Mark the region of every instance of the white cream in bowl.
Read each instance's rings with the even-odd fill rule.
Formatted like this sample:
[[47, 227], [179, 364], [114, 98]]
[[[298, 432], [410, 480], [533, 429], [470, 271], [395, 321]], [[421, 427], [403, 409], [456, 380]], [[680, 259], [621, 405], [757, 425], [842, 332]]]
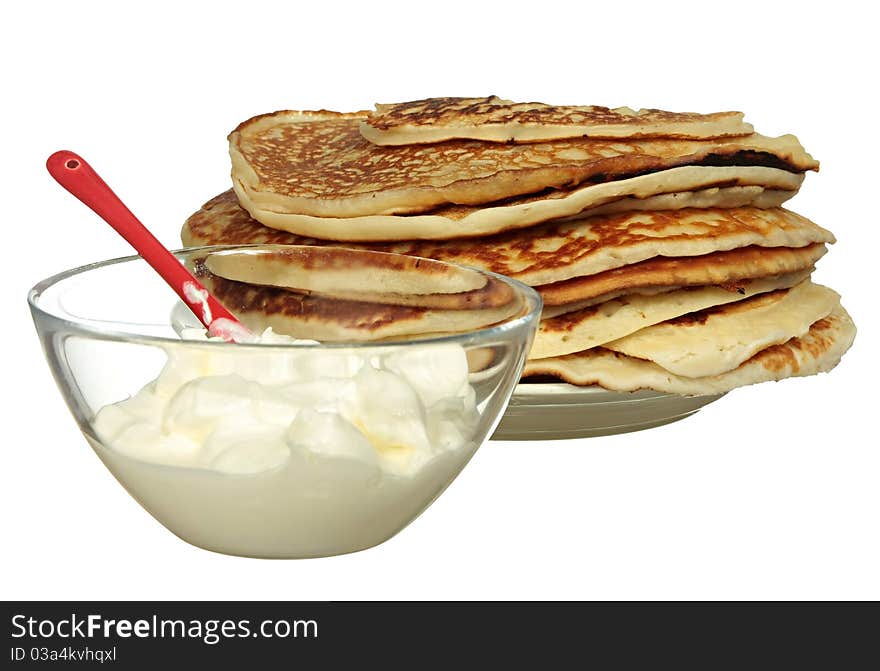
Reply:
[[[169, 346], [168, 361], [158, 377], [131, 398], [100, 408], [94, 420], [98, 452], [129, 491], [172, 531], [198, 545], [228, 553], [274, 557], [314, 556], [353, 551], [381, 542], [403, 527], [451, 482], [475, 449], [479, 418], [464, 349], [456, 344], [409, 345], [363, 356], [357, 351], [296, 346], [300, 341], [268, 331], [258, 339], [263, 343], [290, 344], [289, 348], [222, 347]], [[187, 330], [181, 335], [190, 340], [206, 339], [204, 331]]]

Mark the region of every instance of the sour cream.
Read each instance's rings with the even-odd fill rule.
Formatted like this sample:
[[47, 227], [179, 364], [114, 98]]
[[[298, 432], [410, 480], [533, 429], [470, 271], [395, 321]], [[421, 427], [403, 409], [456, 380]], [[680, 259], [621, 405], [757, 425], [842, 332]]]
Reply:
[[[259, 557], [313, 557], [356, 551], [387, 540], [426, 508], [463, 468], [483, 438], [474, 389], [469, 385], [466, 352], [457, 345], [409, 345], [364, 355], [357, 349], [297, 347], [310, 344], [267, 331], [258, 338], [263, 343], [286, 345], [283, 349], [234, 345], [200, 347], [196, 342], [167, 347], [167, 362], [158, 377], [131, 398], [100, 408], [93, 422], [95, 436], [88, 436], [99, 456], [130, 493], [166, 527], [189, 542], [218, 552]], [[187, 340], [207, 340], [204, 331], [187, 329], [180, 334]]]
[[[100, 409], [93, 426], [106, 446], [140, 460], [167, 465], [203, 469], [232, 474], [251, 474], [281, 467], [295, 451], [311, 458], [353, 459], [386, 474], [407, 477], [428, 466], [441, 453], [463, 447], [470, 442], [478, 418], [474, 392], [468, 382], [468, 365], [464, 350], [459, 345], [406, 346], [383, 356], [364, 357], [350, 351], [296, 346], [313, 344], [266, 330], [256, 342], [290, 345], [290, 351], [260, 351], [255, 348], [169, 348], [168, 361], [159, 376], [133, 397]], [[180, 334], [187, 340], [209, 340], [203, 330], [187, 329]]]

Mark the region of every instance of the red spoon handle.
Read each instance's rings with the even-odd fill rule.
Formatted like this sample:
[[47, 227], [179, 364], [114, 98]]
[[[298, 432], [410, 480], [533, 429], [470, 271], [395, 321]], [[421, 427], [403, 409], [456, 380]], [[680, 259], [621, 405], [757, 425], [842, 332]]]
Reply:
[[162, 277], [203, 323], [207, 329], [215, 319], [222, 318], [239, 322], [223, 305], [207, 292], [201, 284], [142, 224], [84, 159], [72, 152], [63, 150], [52, 154], [47, 161], [47, 169], [57, 182], [113, 227]]

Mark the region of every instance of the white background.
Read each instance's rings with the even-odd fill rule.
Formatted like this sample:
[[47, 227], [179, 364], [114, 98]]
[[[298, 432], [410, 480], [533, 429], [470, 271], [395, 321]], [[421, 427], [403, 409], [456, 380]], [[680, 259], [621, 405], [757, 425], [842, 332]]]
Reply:
[[[2, 146], [4, 351], [0, 598], [187, 599], [880, 598], [880, 458], [876, 436], [878, 359], [877, 288], [877, 34], [863, 3], [726, 3], [614, 3], [558, 2], [260, 3], [233, 3], [47, 3], [15, 3], [3, 22]], [[130, 252], [125, 243], [50, 179], [42, 164], [54, 149], [71, 148], [87, 157], [163, 242], [176, 247], [181, 222], [206, 199], [229, 187], [225, 134], [251, 115], [284, 108], [362, 109], [383, 102], [447, 95], [491, 94], [522, 100], [709, 111], [740, 108], [763, 134], [795, 133], [822, 164], [790, 206], [838, 234], [839, 241], [822, 261], [815, 277], [841, 292], [861, 331], [854, 347], [832, 374], [738, 390], [684, 422], [640, 434], [553, 443], [488, 443], [441, 499], [410, 527], [385, 545], [351, 556], [307, 561], [263, 561], [220, 556], [187, 545], [162, 528], [123, 491], [89, 449], [59, 397], [41, 353], [25, 303], [27, 288], [60, 269]]]

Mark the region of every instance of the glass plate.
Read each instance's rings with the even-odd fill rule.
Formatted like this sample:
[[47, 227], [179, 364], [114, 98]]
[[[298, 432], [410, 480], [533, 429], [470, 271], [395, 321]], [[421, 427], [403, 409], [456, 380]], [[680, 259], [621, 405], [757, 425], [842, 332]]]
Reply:
[[591, 437], [624, 433], [656, 427], [686, 418], [704, 406], [720, 398], [723, 394], [687, 397], [651, 391], [625, 392], [609, 391], [596, 386], [580, 387], [564, 383], [520, 383], [516, 387], [507, 409], [491, 440], [546, 440]]

